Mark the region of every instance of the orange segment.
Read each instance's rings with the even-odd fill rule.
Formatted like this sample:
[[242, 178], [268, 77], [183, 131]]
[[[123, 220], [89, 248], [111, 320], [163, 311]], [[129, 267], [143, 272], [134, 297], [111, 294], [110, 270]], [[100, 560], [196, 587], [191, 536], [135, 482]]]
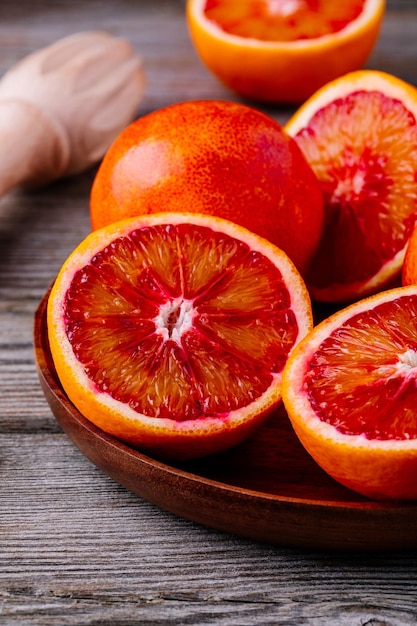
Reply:
[[306, 277], [309, 288], [314, 299], [334, 302], [353, 299], [382, 288], [399, 275], [403, 261], [405, 248], [417, 216], [417, 90], [396, 78], [379, 72], [364, 71], [347, 75], [326, 86], [305, 103], [288, 123], [286, 129], [297, 141], [321, 183], [325, 205], [325, 224], [321, 242]]
[[329, 81], [348, 72], [361, 68], [370, 54], [377, 39], [385, 8], [385, 0], [247, 0], [243, 3], [232, 0], [187, 0], [187, 19], [192, 40], [199, 55], [207, 67], [226, 85], [241, 95], [258, 100], [277, 102], [298, 102], [304, 100]]
[[175, 213], [133, 218], [92, 233], [73, 253], [65, 263], [53, 287], [48, 306], [48, 330], [52, 354], [58, 375], [68, 396], [84, 415], [103, 429], [127, 442], [169, 457], [194, 457], [229, 447], [248, 435], [280, 401], [281, 374], [289, 353], [312, 326], [310, 303], [303, 281], [285, 253], [263, 239], [229, 222], [208, 216]]
[[417, 499], [417, 425], [415, 410], [417, 403], [417, 286], [385, 291], [354, 304], [333, 315], [320, 324], [299, 343], [288, 360], [283, 374], [283, 395], [284, 403], [295, 430], [306, 449], [328, 473], [343, 484], [365, 495], [383, 499]]

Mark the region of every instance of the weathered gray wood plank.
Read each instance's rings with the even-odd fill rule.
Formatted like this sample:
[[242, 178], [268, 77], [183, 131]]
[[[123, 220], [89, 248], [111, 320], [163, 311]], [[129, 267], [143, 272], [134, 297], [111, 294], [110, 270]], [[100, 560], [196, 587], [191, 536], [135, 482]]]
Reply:
[[53, 623], [54, 616], [61, 623], [78, 624], [103, 622], [109, 624], [127, 616], [141, 616], [141, 623], [162, 623], [170, 618], [170, 623], [269, 624], [363, 624], [371, 618], [385, 624], [414, 624], [417, 614], [415, 557], [405, 555], [333, 555], [277, 549], [244, 541], [202, 528], [163, 512], [123, 490], [89, 464], [62, 434], [2, 435], [0, 442], [1, 476], [13, 487], [14, 503], [11, 509], [7, 492], [0, 491], [1, 524], [0, 535], [0, 597], [3, 601], [3, 615], [18, 624]]
[[[260, 545], [206, 529], [166, 513], [132, 495], [106, 477], [75, 449], [58, 427], [44, 399], [37, 380], [32, 349], [32, 322], [37, 305], [65, 258], [89, 230], [88, 197], [94, 170], [73, 179], [55, 183], [44, 189], [14, 192], [0, 200], [0, 624], [8, 626], [175, 624], [269, 624], [327, 626], [409, 626], [417, 623], [417, 554], [345, 555], [301, 552]], [[149, 83], [140, 114], [176, 101], [200, 98], [235, 98], [201, 66], [191, 46], [183, 17], [182, 0], [132, 1], [2, 0], [0, 7], [0, 74], [28, 52], [78, 30], [102, 28], [129, 39], [143, 56]], [[368, 66], [391, 72], [417, 85], [417, 6], [414, 0], [391, 1], [379, 43]], [[286, 121], [291, 109], [275, 107], [266, 110], [280, 121]]]

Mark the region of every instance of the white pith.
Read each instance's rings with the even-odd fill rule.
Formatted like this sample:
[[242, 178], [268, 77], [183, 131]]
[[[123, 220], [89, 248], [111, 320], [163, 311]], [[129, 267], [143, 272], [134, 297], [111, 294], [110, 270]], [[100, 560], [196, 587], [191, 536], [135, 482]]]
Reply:
[[270, 15], [275, 16], [288, 16], [294, 14], [298, 10], [303, 7], [303, 0], [270, 0], [268, 7], [268, 11]]
[[349, 201], [352, 201], [356, 197], [360, 195], [365, 183], [365, 172], [359, 169], [353, 173], [351, 177], [347, 176], [346, 179], [339, 179], [337, 186], [333, 193], [332, 199], [336, 204], [342, 199]]
[[396, 366], [398, 372], [404, 375], [408, 375], [413, 374], [417, 376], [417, 352], [412, 349], [408, 349], [403, 353], [399, 355], [399, 360]]
[[[170, 339], [180, 344], [181, 335], [192, 328], [192, 321], [195, 316], [195, 312], [192, 301], [179, 297], [174, 300], [169, 301], [160, 306], [159, 314], [154, 320], [156, 328], [156, 332], [162, 336], [164, 340]], [[175, 321], [171, 322], [171, 316], [175, 316]]]

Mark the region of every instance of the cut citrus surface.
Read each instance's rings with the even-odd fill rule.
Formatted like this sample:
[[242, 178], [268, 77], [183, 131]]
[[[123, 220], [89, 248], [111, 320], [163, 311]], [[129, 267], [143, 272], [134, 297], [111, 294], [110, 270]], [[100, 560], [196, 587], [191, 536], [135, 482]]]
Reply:
[[413, 284], [417, 286], [417, 227], [416, 225], [409, 239], [406, 250], [402, 272], [402, 283], [404, 286]]
[[187, 0], [187, 20], [192, 40], [202, 61], [224, 84], [241, 95], [261, 101], [280, 102], [302, 102], [323, 85], [339, 76], [362, 67], [371, 53], [378, 36], [385, 9], [385, 0], [286, 0], [247, 0], [240, 2], [233, 0]]
[[312, 299], [333, 302], [341, 302], [357, 299], [391, 285], [400, 275], [407, 243], [417, 219], [417, 89], [396, 77], [376, 71], [364, 70], [346, 75], [324, 87], [299, 109], [285, 128], [297, 141], [321, 183], [325, 202], [325, 222], [322, 238], [306, 277]]
[[265, 240], [230, 222], [209, 216], [174, 213], [132, 218], [93, 232], [77, 247], [64, 264], [54, 284], [48, 303], [48, 333], [53, 360], [60, 380], [69, 398], [83, 415], [105, 431], [128, 443], [166, 458], [192, 458], [223, 450], [245, 439], [280, 402], [282, 369], [292, 348], [312, 327], [310, 300], [303, 281], [286, 254]]
[[283, 374], [282, 389], [284, 404], [297, 435], [306, 449], [322, 468], [342, 484], [364, 495], [377, 499], [417, 499], [417, 286], [393, 289], [371, 296], [336, 313], [322, 322], [298, 344], [289, 358]]
[[126, 128], [109, 149], [97, 173], [92, 188], [90, 205], [92, 228], [98, 228], [130, 216], [165, 211], [187, 211], [214, 215], [233, 221], [268, 239], [287, 253], [301, 272], [305, 269], [316, 249], [321, 235], [323, 223], [323, 200], [319, 183], [295, 141], [286, 134], [278, 123], [270, 117], [250, 107], [231, 102], [213, 101], [190, 101], [163, 108], [141, 118]]

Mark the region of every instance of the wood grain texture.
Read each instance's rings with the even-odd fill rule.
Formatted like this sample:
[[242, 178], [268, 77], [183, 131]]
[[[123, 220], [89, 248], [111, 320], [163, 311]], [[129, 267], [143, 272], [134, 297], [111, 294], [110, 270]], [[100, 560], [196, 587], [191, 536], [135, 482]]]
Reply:
[[[121, 488], [93, 466], [68, 440], [53, 418], [38, 383], [33, 356], [32, 329], [34, 311], [66, 256], [89, 231], [88, 196], [95, 169], [75, 178], [61, 181], [39, 190], [17, 190], [0, 200], [0, 626], [184, 624], [323, 626], [410, 626], [417, 623], [417, 554], [346, 554], [284, 549], [242, 540], [192, 523], [165, 512]], [[138, 115], [180, 100], [202, 98], [237, 99], [203, 69], [191, 48], [183, 17], [182, 0], [134, 1], [2, 0], [0, 7], [0, 74], [29, 52], [76, 31], [101, 28], [129, 39], [144, 58], [148, 81], [145, 99]], [[379, 43], [367, 65], [393, 73], [417, 85], [417, 6], [414, 0], [388, 1], [388, 11]], [[287, 108], [268, 108], [267, 112], [283, 123], [292, 112]]]

